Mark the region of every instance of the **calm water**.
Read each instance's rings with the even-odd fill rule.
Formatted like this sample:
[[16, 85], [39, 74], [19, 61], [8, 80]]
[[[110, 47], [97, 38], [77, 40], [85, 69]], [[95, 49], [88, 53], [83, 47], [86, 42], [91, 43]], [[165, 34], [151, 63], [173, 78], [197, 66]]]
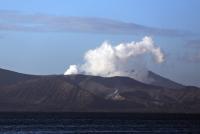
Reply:
[[149, 134], [147, 133], [158, 134], [200, 134], [200, 121], [199, 116], [181, 116], [181, 117], [165, 115], [146, 115], [116, 114], [113, 117], [113, 114], [97, 114], [93, 115], [89, 114], [46, 114], [38, 114], [40, 113], [34, 114], [19, 114], [14, 113], [10, 114], [0, 114], [0, 134], [49, 134], [80, 133], [85, 133], [83, 134], [92, 133], [122, 133]]

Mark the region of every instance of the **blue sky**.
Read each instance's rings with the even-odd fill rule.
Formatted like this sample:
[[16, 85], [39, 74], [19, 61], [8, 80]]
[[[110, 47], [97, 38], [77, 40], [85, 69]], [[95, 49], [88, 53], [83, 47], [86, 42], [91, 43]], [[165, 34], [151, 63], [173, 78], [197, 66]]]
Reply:
[[146, 0], [102, 0], [98, 1], [90, 0], [39, 0], [0, 0], [0, 67], [25, 73], [38, 74], [62, 74], [70, 64], [82, 64], [84, 54], [88, 49], [95, 48], [106, 40], [115, 44], [122, 42], [136, 41], [141, 40], [142, 37], [147, 35], [152, 37], [156, 43], [166, 54], [166, 62], [160, 65], [148, 64], [148, 68], [162, 75], [184, 84], [195, 85], [200, 86], [200, 25], [200, 0], [166, 0], [168, 1], [154, 0], [150, 1]]

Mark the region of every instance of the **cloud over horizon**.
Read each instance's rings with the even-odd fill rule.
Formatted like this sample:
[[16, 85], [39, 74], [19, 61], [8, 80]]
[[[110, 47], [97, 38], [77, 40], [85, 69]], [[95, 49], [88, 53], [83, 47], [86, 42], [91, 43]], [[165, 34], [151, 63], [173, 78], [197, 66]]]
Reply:
[[193, 63], [197, 64], [200, 63], [200, 50], [198, 50], [194, 52], [186, 52], [178, 57], [177, 59], [183, 61], [187, 63]]
[[198, 38], [194, 39], [191, 39], [187, 41], [185, 45], [187, 47], [194, 48], [197, 49], [195, 48], [200, 48], [200, 39]]
[[144, 35], [142, 34], [149, 35], [171, 36], [185, 36], [190, 34], [186, 31], [182, 31], [173, 29], [166, 29], [146, 26], [133, 23], [124, 22], [122, 21], [103, 18], [87, 17], [64, 16], [51, 15], [43, 14], [28, 14], [21, 12], [18, 11], [0, 10], [0, 30], [11, 31], [35, 32], [80, 32], [93, 33], [114, 34], [135, 35]]

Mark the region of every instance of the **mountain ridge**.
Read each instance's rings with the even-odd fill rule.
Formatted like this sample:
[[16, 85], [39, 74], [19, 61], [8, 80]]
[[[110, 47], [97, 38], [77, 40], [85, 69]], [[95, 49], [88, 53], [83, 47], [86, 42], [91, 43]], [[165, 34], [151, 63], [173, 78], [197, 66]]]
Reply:
[[[156, 85], [146, 84], [128, 77], [114, 76], [116, 77], [105, 77], [85, 75], [80, 74], [74, 75], [52, 75], [40, 76], [28, 75], [0, 69], [0, 112], [8, 111], [11, 112], [15, 111], [22, 112], [96, 112], [132, 112], [159, 113], [157, 112], [166, 113], [200, 113], [200, 90], [198, 87], [186, 86], [179, 88], [168, 88], [165, 84], [163, 87]], [[161, 81], [167, 79], [160, 76]], [[155, 74], [157, 79], [160, 77]]]

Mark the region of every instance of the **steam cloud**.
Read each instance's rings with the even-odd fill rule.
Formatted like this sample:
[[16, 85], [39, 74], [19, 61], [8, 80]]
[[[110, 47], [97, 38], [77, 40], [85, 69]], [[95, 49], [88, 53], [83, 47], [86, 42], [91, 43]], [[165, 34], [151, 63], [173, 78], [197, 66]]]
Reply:
[[145, 36], [142, 40], [138, 42], [122, 43], [118, 45], [114, 46], [107, 42], [105, 42], [99, 47], [95, 49], [92, 49], [86, 52], [84, 58], [84, 64], [80, 65], [72, 65], [68, 68], [64, 74], [65, 75], [76, 74], [80, 74], [95, 75], [107, 77], [114, 76], [127, 76], [144, 82], [149, 83], [150, 80], [147, 77], [148, 71], [145, 64], [145, 59], [147, 55], [151, 55], [152, 59], [154, 59], [155, 63], [162, 63], [164, 60], [164, 55], [160, 48], [156, 47], [151, 37], [150, 37]]

